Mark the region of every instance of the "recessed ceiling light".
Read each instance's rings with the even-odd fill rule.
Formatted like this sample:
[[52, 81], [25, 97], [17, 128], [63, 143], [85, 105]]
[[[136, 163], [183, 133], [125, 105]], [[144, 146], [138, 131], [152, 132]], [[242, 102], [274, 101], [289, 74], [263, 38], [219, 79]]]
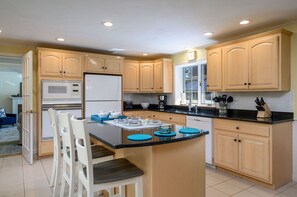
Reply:
[[61, 42], [65, 41], [64, 38], [57, 38], [56, 40]]
[[111, 51], [116, 52], [125, 51], [125, 49], [119, 48], [112, 48], [108, 50]]
[[207, 32], [203, 34], [205, 35], [203, 36], [210, 36], [214, 34], [211, 32]]
[[145, 56], [149, 55], [146, 53], [141, 54], [144, 56]]
[[248, 20], [243, 20], [239, 23], [242, 25], [245, 25], [250, 23], [250, 21]]
[[103, 25], [107, 27], [109, 27], [113, 26], [113, 23], [108, 21], [104, 22], [102, 22]]
[[2, 33], [2, 30], [0, 30], [0, 33]]

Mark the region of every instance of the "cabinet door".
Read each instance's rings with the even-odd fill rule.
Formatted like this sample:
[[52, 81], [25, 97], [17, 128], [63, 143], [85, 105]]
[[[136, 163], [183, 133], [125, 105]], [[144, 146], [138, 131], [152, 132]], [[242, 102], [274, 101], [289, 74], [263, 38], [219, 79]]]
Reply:
[[245, 135], [241, 134], [240, 136], [239, 134], [239, 171], [257, 178], [259, 178], [266, 181], [270, 181], [270, 163], [269, 138], [249, 135]]
[[221, 52], [221, 48], [216, 48], [218, 49], [213, 49], [208, 51], [207, 60], [207, 90], [210, 91], [214, 91], [218, 90], [218, 91], [222, 90], [222, 63]]
[[152, 63], [140, 63], [140, 91], [143, 92], [153, 92], [154, 90], [154, 64]]
[[134, 112], [132, 111], [127, 111], [129, 112], [124, 112], [123, 115], [126, 116], [130, 117], [134, 117]]
[[62, 76], [62, 53], [58, 52], [46, 51], [40, 51], [40, 72], [41, 76]]
[[227, 90], [235, 90], [248, 89], [248, 43], [246, 42], [242, 42], [244, 43], [239, 43], [234, 45], [228, 46], [223, 48], [223, 58], [224, 78], [224, 89]]
[[215, 130], [215, 141], [214, 146], [215, 150], [214, 157], [215, 164], [217, 164], [223, 167], [224, 167], [238, 171], [238, 143], [237, 141], [239, 135], [234, 132], [225, 131], [219, 130]]
[[137, 61], [124, 61], [123, 78], [123, 91], [126, 92], [139, 92], [139, 62]]
[[249, 83], [250, 81], [249, 89], [277, 89], [279, 82], [279, 52], [278, 54], [279, 36], [274, 34], [273, 36], [269, 36], [253, 40], [249, 42]]
[[163, 61], [158, 61], [160, 62], [155, 62], [154, 67], [154, 91], [157, 92], [163, 92]]
[[105, 62], [105, 71], [106, 73], [117, 74], [121, 74], [122, 72], [122, 60], [118, 59], [106, 59]]
[[78, 78], [82, 77], [82, 71], [83, 59], [82, 55], [79, 54], [65, 53], [63, 55], [63, 70], [64, 76], [69, 77], [78, 77]]
[[92, 72], [97, 72], [101, 73], [105, 71], [104, 66], [104, 58], [100, 56], [93, 56], [87, 55], [85, 56], [85, 60], [84, 67], [85, 71]]

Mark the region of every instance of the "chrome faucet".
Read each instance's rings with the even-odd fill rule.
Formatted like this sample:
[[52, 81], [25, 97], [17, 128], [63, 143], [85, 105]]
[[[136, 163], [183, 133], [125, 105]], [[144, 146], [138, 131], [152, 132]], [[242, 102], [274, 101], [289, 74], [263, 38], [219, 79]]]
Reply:
[[192, 108], [192, 104], [191, 99], [189, 99], [188, 108], [189, 113], [190, 112]]
[[195, 113], [198, 113], [198, 105], [195, 105]]

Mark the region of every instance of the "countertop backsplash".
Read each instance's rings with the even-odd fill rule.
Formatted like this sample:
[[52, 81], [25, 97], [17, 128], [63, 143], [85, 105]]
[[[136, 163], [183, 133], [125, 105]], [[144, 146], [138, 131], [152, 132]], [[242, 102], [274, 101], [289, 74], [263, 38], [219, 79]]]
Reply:
[[288, 91], [290, 92], [244, 92], [236, 93], [232, 92], [217, 93], [217, 95], [221, 95], [225, 94], [234, 98], [233, 102], [228, 104], [228, 108], [231, 109], [239, 109], [252, 110], [256, 110], [255, 105], [256, 107], [256, 103], [253, 101], [258, 97], [263, 97], [265, 101], [268, 105], [271, 110], [271, 111], [288, 112], [292, 112], [294, 111], [293, 104], [294, 103], [293, 98], [293, 91]]
[[167, 103], [168, 105], [172, 105], [174, 102], [172, 101], [173, 97], [172, 94], [156, 93], [145, 93], [141, 94], [137, 93], [137, 94], [130, 93], [126, 93], [125, 92], [123, 101], [133, 101], [133, 104], [139, 104], [143, 102], [147, 102], [151, 104], [158, 104], [158, 95], [167, 95]]

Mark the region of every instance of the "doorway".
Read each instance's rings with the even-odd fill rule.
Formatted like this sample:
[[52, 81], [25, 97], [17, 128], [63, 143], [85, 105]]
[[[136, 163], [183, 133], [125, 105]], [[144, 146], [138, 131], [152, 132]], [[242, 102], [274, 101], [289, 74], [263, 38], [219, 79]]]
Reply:
[[10, 155], [21, 154], [22, 150], [22, 135], [21, 137], [22, 129], [21, 123], [22, 101], [22, 57], [8, 56], [0, 56], [0, 157], [6, 156]]

